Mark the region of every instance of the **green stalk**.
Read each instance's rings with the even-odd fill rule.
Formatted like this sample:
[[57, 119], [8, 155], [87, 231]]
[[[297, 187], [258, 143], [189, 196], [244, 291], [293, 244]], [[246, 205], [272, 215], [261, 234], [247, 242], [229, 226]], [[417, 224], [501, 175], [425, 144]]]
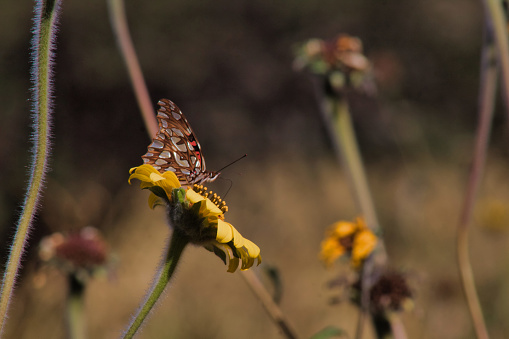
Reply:
[[67, 315], [69, 335], [69, 339], [86, 339], [86, 334], [84, 312], [84, 295], [85, 287], [83, 283], [77, 278], [75, 274], [70, 274], [68, 278], [69, 280], [69, 293], [67, 303]]
[[6, 317], [20, 263], [33, 218], [35, 213], [42, 188], [47, 168], [47, 160], [50, 148], [49, 136], [50, 132], [52, 69], [53, 54], [58, 14], [61, 0], [37, 0], [35, 10], [32, 46], [33, 109], [34, 131], [33, 137], [34, 143], [30, 178], [21, 216], [18, 223], [3, 278], [0, 296], [0, 335], [4, 331]]
[[[356, 203], [369, 228], [375, 233], [380, 233], [380, 228], [366, 176], [361, 156], [359, 151], [351, 118], [348, 104], [343, 95], [328, 95], [325, 100], [323, 114], [328, 125], [337, 150], [341, 159], [349, 180]], [[364, 263], [361, 274], [361, 309], [357, 323], [356, 338], [362, 338], [365, 318], [369, 308], [369, 292], [373, 283], [373, 272], [378, 265], [383, 265], [388, 260], [383, 241], [379, 239], [377, 251], [370, 256]], [[375, 327], [380, 322], [374, 322]], [[391, 319], [386, 319], [388, 323]]]
[[139, 309], [137, 314], [130, 323], [129, 328], [124, 334], [122, 338], [126, 339], [131, 338], [135, 335], [148, 315], [156, 303], [169, 282], [179, 261], [181, 255], [185, 247], [188, 243], [187, 237], [174, 229], [173, 234], [172, 234], [165, 261], [161, 268], [157, 279], [141, 308]]
[[473, 160], [469, 179], [457, 230], [457, 258], [464, 291], [473, 323], [476, 333], [478, 339], [485, 339], [489, 338], [480, 303], [478, 297], [475, 285], [474, 277], [469, 257], [468, 236], [468, 227], [471, 222], [474, 207], [484, 167], [492, 122], [493, 118], [495, 99], [495, 94], [497, 86], [498, 69], [496, 59], [496, 49], [493, 43], [490, 29], [486, 27], [485, 40], [483, 47], [481, 65], [481, 80], [479, 94], [479, 122], [477, 128]]
[[343, 161], [343, 165], [347, 171], [347, 175], [352, 186], [352, 190], [357, 204], [368, 226], [375, 232], [379, 231], [379, 225], [366, 177], [364, 168], [358, 147], [354, 130], [351, 119], [348, 105], [345, 99], [334, 97], [329, 97], [326, 104], [330, 113], [330, 118], [340, 155]]

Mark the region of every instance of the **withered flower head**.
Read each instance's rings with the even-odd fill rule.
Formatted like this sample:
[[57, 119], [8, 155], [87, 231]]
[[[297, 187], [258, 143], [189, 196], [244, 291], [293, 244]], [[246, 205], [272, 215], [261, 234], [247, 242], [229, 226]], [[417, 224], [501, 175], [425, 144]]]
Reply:
[[64, 271], [70, 274], [80, 274], [85, 273], [90, 276], [97, 270], [101, 268], [107, 263], [108, 255], [108, 247], [97, 229], [89, 226], [82, 229], [79, 233], [75, 233], [65, 236], [58, 232], [44, 238], [40, 241], [39, 257], [44, 261], [53, 264]]

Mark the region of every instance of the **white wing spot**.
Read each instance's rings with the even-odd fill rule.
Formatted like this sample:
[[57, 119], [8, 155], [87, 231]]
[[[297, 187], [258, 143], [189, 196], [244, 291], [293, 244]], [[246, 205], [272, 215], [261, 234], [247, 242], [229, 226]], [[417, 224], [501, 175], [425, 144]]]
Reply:
[[174, 128], [170, 129], [177, 135], [181, 137], [184, 137], [184, 135], [181, 130], [180, 130], [176, 128]]
[[158, 140], [154, 140], [149, 146], [149, 147], [158, 148], [163, 148], [164, 144], [160, 141]]
[[164, 165], [168, 163], [168, 162], [162, 159], [157, 159], [155, 162], [156, 165]]
[[[169, 116], [167, 114], [160, 112], [158, 112], [157, 116], [160, 117], [167, 119], [169, 119]], [[167, 110], [163, 107], [162, 106], [160, 110], [162, 110], [166, 111]]]
[[171, 158], [171, 153], [168, 151], [162, 151], [159, 156], [161, 158], [167, 159]]
[[[174, 152], [175, 160], [180, 167], [184, 167], [187, 168], [189, 167], [189, 163], [188, 161], [184, 159], [180, 159], [180, 157], [175, 153]], [[182, 170], [183, 172], [183, 169]]]
[[179, 120], [181, 119], [181, 115], [175, 112], [172, 112], [172, 116], [173, 116], [175, 120]]
[[168, 126], [168, 124], [166, 120], [161, 120], [161, 125], [162, 123], [163, 128], [167, 128]]

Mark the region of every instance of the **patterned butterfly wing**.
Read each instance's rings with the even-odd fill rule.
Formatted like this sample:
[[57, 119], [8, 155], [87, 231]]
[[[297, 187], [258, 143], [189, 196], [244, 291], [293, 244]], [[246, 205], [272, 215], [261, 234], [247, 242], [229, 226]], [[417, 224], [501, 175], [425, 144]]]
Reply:
[[174, 171], [182, 185], [200, 184], [209, 181], [214, 181], [220, 173], [214, 172], [210, 172], [206, 170], [205, 162], [199, 142], [185, 117], [179, 108], [171, 101], [167, 99], [161, 99], [158, 103], [159, 107], [157, 115], [159, 130], [152, 142], [148, 147], [148, 152], [142, 158], [145, 164], [149, 164], [162, 173], [166, 171]]

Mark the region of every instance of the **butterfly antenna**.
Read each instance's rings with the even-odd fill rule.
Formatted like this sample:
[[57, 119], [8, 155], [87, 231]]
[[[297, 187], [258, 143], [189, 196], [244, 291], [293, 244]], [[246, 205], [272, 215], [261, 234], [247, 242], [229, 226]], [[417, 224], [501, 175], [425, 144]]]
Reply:
[[239, 158], [228, 164], [222, 168], [216, 171], [216, 172], [220, 172], [226, 168], [230, 166], [244, 158], [247, 157], [247, 154], [245, 154]]
[[227, 178], [220, 177], [218, 178], [229, 182], [230, 183], [229, 187], [226, 192], [222, 197], [223, 201], [224, 200], [231, 189], [233, 185], [233, 181], [232, 180]]

